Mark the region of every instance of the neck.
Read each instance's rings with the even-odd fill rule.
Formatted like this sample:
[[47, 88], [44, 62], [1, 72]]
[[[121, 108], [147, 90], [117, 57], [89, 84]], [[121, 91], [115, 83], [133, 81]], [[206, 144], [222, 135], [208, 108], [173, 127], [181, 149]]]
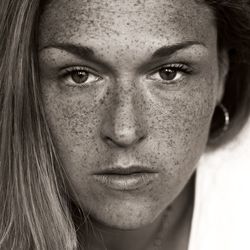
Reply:
[[[88, 241], [88, 245], [87, 249], [96, 250], [106, 249], [115, 250], [124, 250], [131, 249], [136, 250], [149, 249], [156, 241], [160, 242], [158, 249], [175, 249], [186, 250], [189, 238], [189, 234], [192, 216], [194, 185], [194, 178], [192, 178], [183, 190], [170, 206], [163, 211], [152, 224], [133, 230], [121, 230], [105, 226], [93, 220], [89, 222], [87, 235]], [[85, 239], [86, 237], [86, 230], [85, 232]]]

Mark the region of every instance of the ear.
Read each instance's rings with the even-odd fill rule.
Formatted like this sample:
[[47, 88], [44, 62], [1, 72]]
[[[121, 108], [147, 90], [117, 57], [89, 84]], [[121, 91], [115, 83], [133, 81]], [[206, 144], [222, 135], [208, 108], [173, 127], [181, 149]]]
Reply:
[[[216, 91], [216, 97], [215, 95], [216, 101], [216, 105], [220, 104], [222, 101], [225, 91], [227, 77], [229, 70], [230, 65], [229, 56], [228, 50], [224, 49], [221, 49], [218, 56], [218, 79]], [[216, 149], [217, 150], [218, 141], [213, 141], [211, 145], [211, 138], [209, 138], [207, 147], [205, 151], [205, 153], [212, 152]]]
[[217, 97], [216, 102], [218, 105], [221, 101], [223, 97], [224, 93], [226, 80], [229, 69], [229, 57], [228, 52], [226, 49], [222, 49], [219, 53], [218, 63], [219, 65], [219, 77], [218, 82]]

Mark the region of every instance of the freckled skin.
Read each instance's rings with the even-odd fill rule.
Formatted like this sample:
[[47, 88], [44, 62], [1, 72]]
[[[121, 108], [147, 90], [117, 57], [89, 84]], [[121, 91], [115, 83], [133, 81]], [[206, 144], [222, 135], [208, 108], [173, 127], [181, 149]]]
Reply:
[[[49, 125], [56, 141], [60, 156], [74, 187], [79, 195], [84, 209], [100, 222], [111, 227], [126, 229], [135, 229], [153, 222], [162, 211], [176, 199], [194, 172], [196, 164], [206, 146], [210, 122], [214, 108], [221, 98], [224, 80], [218, 63], [217, 36], [212, 13], [207, 7], [192, 0], [173, 0], [115, 1], [107, 0], [104, 5], [102, 1], [64, 0], [54, 0], [45, 10], [41, 18], [39, 45], [41, 49], [54, 43], [70, 43], [91, 47], [95, 52], [100, 61], [91, 61], [77, 57], [59, 49], [49, 48], [40, 51], [39, 57], [44, 105]], [[114, 192], [93, 181], [92, 174], [109, 166], [134, 164], [135, 163], [151, 167], [160, 173], [158, 180], [136, 192]], [[58, 72], [69, 65], [90, 67], [102, 78], [87, 87], [69, 86], [58, 76]], [[181, 79], [171, 86], [158, 81], [148, 79], [147, 75], [154, 69], [168, 63], [181, 63], [193, 64], [194, 72], [190, 74], [183, 73]], [[160, 47], [190, 40], [202, 42], [206, 47], [198, 45], [176, 53], [172, 56], [149, 63], [152, 54]]]

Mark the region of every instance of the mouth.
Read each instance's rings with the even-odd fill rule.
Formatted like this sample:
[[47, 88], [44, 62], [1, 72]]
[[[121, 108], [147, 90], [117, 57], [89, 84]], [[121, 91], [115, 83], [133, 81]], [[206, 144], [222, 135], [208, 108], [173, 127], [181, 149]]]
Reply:
[[155, 171], [146, 167], [138, 166], [130, 166], [128, 167], [115, 167], [109, 168], [94, 174], [93, 176], [95, 181], [104, 186], [111, 189], [121, 191], [129, 191], [141, 189], [147, 186], [158, 177], [158, 173]]

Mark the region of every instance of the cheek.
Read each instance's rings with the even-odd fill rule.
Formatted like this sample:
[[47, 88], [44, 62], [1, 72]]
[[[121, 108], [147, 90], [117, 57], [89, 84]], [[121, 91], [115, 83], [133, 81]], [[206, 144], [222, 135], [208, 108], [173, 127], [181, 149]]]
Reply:
[[[206, 84], [205, 86], [194, 88], [185, 92], [181, 92], [173, 97], [169, 97], [165, 99], [154, 113], [156, 114], [152, 123], [151, 128], [152, 132], [151, 136], [154, 138], [159, 138], [154, 142], [158, 144], [158, 159], [162, 159], [163, 161], [171, 163], [167, 169], [169, 175], [179, 175], [179, 178], [185, 179], [185, 176], [190, 175], [194, 169], [196, 163], [206, 147], [211, 119], [213, 112], [215, 99], [213, 85]], [[178, 178], [174, 180], [175, 182]]]
[[169, 205], [180, 193], [195, 170], [196, 165], [206, 146], [210, 123], [213, 111], [214, 101], [213, 89], [209, 86], [206, 88], [197, 88], [176, 96], [165, 99], [166, 103], [161, 102], [161, 107], [156, 108], [149, 113], [155, 114], [149, 122], [151, 123], [150, 134], [151, 139], [148, 144], [146, 158], [149, 163], [161, 168], [162, 176], [160, 180], [155, 187], [151, 189], [150, 198], [155, 201], [156, 206], [163, 207]]
[[90, 163], [93, 162], [100, 150], [97, 139], [99, 135], [98, 130], [101, 121], [100, 120], [98, 105], [100, 101], [94, 93], [79, 96], [75, 95], [72, 97], [62, 91], [53, 84], [45, 83], [43, 89], [43, 99], [47, 120], [60, 157], [61, 157], [62, 161], [73, 180], [77, 180], [81, 176], [86, 174], [91, 167]]

